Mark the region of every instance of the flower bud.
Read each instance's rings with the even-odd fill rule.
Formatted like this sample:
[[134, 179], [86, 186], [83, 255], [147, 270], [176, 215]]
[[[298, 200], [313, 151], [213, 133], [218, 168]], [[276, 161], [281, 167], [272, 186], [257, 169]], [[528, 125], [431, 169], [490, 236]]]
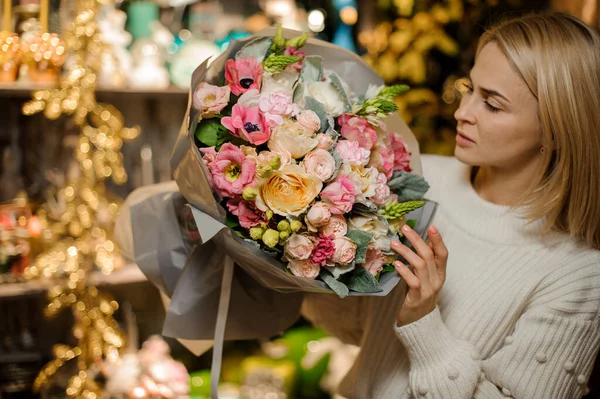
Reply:
[[261, 239], [265, 230], [261, 227], [257, 226], [253, 227], [252, 226], [249, 230], [250, 237], [254, 240], [257, 241]]
[[291, 228], [290, 223], [286, 220], [282, 220], [278, 223], [277, 228], [280, 232], [285, 232], [283, 231], [289, 232]]
[[262, 237], [262, 240], [264, 244], [271, 248], [275, 247], [278, 244], [279, 240], [280, 234], [277, 230], [269, 229], [264, 232], [264, 233]]
[[299, 220], [295, 220], [291, 222], [290, 227], [292, 231], [293, 232], [297, 232], [302, 228], [302, 224]]
[[247, 187], [243, 190], [242, 194], [242, 198], [247, 201], [251, 201], [255, 200], [258, 194], [258, 190], [253, 187]]

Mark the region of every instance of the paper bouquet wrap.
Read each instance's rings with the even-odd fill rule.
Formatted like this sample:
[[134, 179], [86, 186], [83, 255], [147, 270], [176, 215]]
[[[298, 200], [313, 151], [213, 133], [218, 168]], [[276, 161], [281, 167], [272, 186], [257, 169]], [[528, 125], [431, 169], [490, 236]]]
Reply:
[[269, 29], [245, 40], [235, 41], [215, 61], [203, 63], [193, 74], [187, 111], [171, 157], [171, 167], [176, 186], [170, 183], [138, 190], [127, 201], [117, 227], [122, 247], [132, 248], [130, 255], [153, 283], [170, 298], [164, 334], [187, 340], [214, 340], [213, 374], [220, 369], [220, 351], [223, 339], [267, 338], [285, 330], [297, 319], [304, 291], [341, 296], [387, 295], [401, 280], [391, 265], [395, 258], [389, 246], [392, 239], [402, 239], [399, 228], [408, 222], [423, 238], [438, 205], [422, 198], [429, 185], [422, 179], [417, 140], [396, 112], [393, 97], [406, 88], [384, 87], [382, 81], [357, 54], [296, 32]]

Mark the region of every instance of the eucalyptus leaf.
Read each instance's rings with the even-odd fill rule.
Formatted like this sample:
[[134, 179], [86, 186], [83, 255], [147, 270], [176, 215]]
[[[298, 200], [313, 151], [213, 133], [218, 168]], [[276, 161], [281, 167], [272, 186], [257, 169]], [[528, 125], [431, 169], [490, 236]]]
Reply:
[[373, 234], [364, 231], [358, 230], [351, 230], [347, 232], [346, 237], [350, 239], [354, 243], [357, 245], [355, 260], [356, 263], [360, 264], [365, 262], [367, 248], [369, 243], [373, 237]]
[[237, 52], [235, 58], [236, 60], [248, 58], [255, 58], [257, 62], [262, 63], [267, 55], [274, 40], [270, 37], [258, 37], [250, 42]]
[[340, 98], [344, 104], [344, 112], [349, 112], [350, 108], [350, 103], [346, 92], [342, 83], [340, 79], [336, 74], [332, 72], [329, 76], [330, 84], [337, 92]]
[[361, 267], [357, 267], [355, 272], [346, 279], [344, 279], [349, 289], [361, 293], [374, 293], [383, 291], [382, 287], [376, 279], [365, 269]]
[[306, 110], [310, 110], [316, 113], [320, 120], [321, 125], [319, 131], [321, 133], [326, 131], [328, 127], [327, 112], [323, 104], [312, 97], [308, 96], [304, 98], [304, 107]]
[[325, 266], [324, 268], [327, 270], [337, 279], [341, 276], [354, 270], [355, 268], [355, 262], [353, 262], [347, 265], [341, 265], [337, 264], [334, 266]]
[[322, 81], [323, 75], [323, 60], [321, 56], [313, 55], [309, 55], [304, 58], [301, 73], [301, 79], [305, 82], [318, 82]]
[[392, 192], [398, 195], [398, 202], [403, 202], [411, 200], [421, 199], [429, 189], [429, 185], [423, 177], [413, 173], [409, 173], [404, 171], [395, 172], [392, 177], [388, 182], [389, 187]]
[[304, 90], [304, 86], [299, 79], [296, 84], [293, 93], [293, 103], [296, 104], [302, 104], [303, 102]]
[[349, 295], [349, 290], [347, 286], [343, 283], [334, 278], [330, 273], [322, 269], [319, 275], [320, 279], [336, 293], [340, 298], [344, 298]]

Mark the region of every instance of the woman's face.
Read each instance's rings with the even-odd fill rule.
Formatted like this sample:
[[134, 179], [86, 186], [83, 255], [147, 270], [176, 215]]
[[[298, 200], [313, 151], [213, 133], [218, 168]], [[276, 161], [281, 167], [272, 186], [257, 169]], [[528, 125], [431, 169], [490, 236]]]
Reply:
[[495, 42], [490, 42], [481, 49], [471, 73], [471, 81], [455, 115], [458, 122], [455, 155], [460, 161], [473, 166], [503, 168], [522, 168], [533, 160], [541, 158], [540, 149], [542, 145], [542, 135], [538, 117], [538, 102]]

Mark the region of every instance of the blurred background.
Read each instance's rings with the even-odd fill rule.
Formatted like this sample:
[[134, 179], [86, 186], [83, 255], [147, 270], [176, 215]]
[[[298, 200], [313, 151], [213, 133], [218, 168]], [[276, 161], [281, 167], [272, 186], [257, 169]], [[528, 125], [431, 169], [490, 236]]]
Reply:
[[[115, 2], [92, 0], [3, 0], [0, 47], [0, 398], [208, 397], [211, 351], [197, 358], [176, 340], [159, 337], [165, 312], [160, 295], [135, 266], [124, 261], [111, 238], [110, 227], [123, 199], [136, 188], [170, 180], [169, 155], [186, 111], [191, 74], [202, 61], [223, 51], [231, 40], [240, 39], [280, 22], [283, 27], [307, 32], [357, 53], [389, 84], [408, 84], [412, 89], [397, 99], [401, 114], [419, 140], [422, 153], [453, 154], [455, 127], [453, 115], [461, 98], [462, 83], [471, 68], [478, 39], [486, 27], [502, 19], [524, 13], [554, 10], [570, 13], [599, 28], [598, 0], [124, 0]], [[357, 348], [345, 345], [300, 319], [291, 330], [266, 342], [246, 341], [225, 343], [221, 390], [223, 398], [329, 398], [357, 352]], [[597, 366], [587, 398], [600, 398]]]

